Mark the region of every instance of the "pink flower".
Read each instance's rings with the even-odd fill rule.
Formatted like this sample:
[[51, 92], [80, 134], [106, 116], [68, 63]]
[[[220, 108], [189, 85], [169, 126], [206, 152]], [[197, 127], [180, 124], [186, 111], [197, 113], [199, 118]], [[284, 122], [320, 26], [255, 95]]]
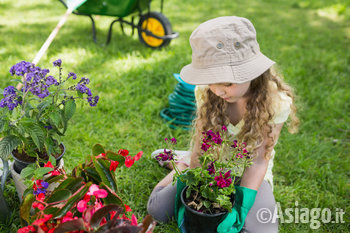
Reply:
[[143, 151], [138, 152], [134, 157], [134, 160], [137, 161], [140, 159], [143, 153]]
[[127, 156], [125, 160], [125, 165], [128, 169], [129, 168], [134, 164], [134, 158], [130, 157], [132, 156]]
[[64, 217], [63, 216], [62, 223], [73, 220], [73, 215], [71, 211], [68, 211]]
[[99, 190], [93, 192], [93, 195], [98, 198], [103, 198], [107, 197], [108, 193], [107, 191], [103, 189], [99, 189]]
[[87, 202], [83, 200], [80, 200], [77, 205], [77, 210], [82, 213], [87, 209]]
[[226, 125], [222, 125], [222, 131], [226, 132], [227, 130], [227, 129]]
[[95, 195], [93, 194], [94, 192], [99, 190], [99, 186], [95, 184], [92, 184], [89, 188], [89, 193], [88, 191], [87, 195], [91, 196]]
[[94, 196], [98, 198], [103, 198], [107, 197], [108, 193], [106, 190], [102, 189], [100, 189], [98, 185], [94, 184], [92, 184], [89, 189], [89, 192], [86, 194], [89, 196]]
[[136, 216], [133, 214], [132, 213], [131, 221], [131, 225], [137, 226], [138, 225]]

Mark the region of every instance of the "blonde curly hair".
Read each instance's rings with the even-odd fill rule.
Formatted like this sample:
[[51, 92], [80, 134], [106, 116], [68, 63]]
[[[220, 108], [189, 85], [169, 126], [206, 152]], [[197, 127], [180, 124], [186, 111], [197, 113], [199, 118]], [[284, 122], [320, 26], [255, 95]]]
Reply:
[[[270, 123], [275, 114], [273, 109], [272, 109], [274, 98], [278, 98], [278, 92], [283, 92], [292, 99], [291, 108], [290, 119], [287, 124], [289, 132], [293, 133], [297, 132], [299, 121], [296, 115], [296, 108], [294, 102], [295, 99], [292, 88], [284, 82], [280, 75], [272, 68], [271, 68], [255, 79], [252, 80], [249, 88], [245, 96], [247, 97], [246, 112], [243, 117], [244, 123], [238, 135], [235, 135], [239, 141], [246, 142], [251, 152], [256, 152], [257, 148], [261, 146], [264, 140], [266, 133], [271, 138], [270, 143], [266, 145], [266, 152], [264, 156], [267, 160], [274, 145], [274, 140], [271, 134], [274, 125]], [[208, 88], [199, 97], [203, 104], [197, 109], [197, 116], [194, 122], [195, 128], [192, 143], [192, 147], [199, 136], [201, 138], [202, 132], [210, 130], [217, 131], [221, 130], [222, 125], [228, 125], [230, 121], [226, 114], [228, 103], [221, 98], [217, 96]]]

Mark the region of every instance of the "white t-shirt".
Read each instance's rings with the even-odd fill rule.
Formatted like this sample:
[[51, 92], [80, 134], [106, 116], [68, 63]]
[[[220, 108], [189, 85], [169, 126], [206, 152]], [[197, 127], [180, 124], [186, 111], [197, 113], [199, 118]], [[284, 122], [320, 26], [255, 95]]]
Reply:
[[[287, 120], [291, 110], [292, 99], [283, 92], [278, 92], [278, 97], [273, 99], [272, 108], [275, 114], [270, 123], [277, 124], [281, 124]], [[268, 168], [266, 173], [264, 179], [270, 183], [273, 190], [273, 176], [272, 172], [273, 162], [275, 155], [275, 150], [273, 149], [271, 153], [271, 158], [269, 161]], [[203, 92], [210, 88], [206, 85], [198, 85], [195, 89], [195, 93], [197, 105], [197, 109], [202, 105], [203, 101], [201, 98]], [[230, 123], [227, 127], [229, 133], [236, 135], [240, 132], [241, 129], [244, 124], [244, 120], [243, 119], [235, 126]], [[273, 82], [272, 84], [276, 89], [277, 87]], [[239, 172], [243, 173], [243, 170]], [[275, 144], [278, 142], [276, 140]]]

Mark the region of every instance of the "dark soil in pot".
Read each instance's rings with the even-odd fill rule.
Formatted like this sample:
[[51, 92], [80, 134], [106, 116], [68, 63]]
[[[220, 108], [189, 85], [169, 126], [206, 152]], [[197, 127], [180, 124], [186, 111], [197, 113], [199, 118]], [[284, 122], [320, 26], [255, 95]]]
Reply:
[[[36, 157], [34, 157], [30, 156], [25, 153], [19, 153], [16, 148], [12, 153], [12, 155], [15, 161], [14, 164], [14, 169], [19, 175], [22, 169], [23, 169], [30, 164], [35, 162], [36, 161]], [[56, 159], [56, 164], [58, 164], [60, 160], [63, 156], [65, 152], [65, 146], [62, 144], [59, 145], [60, 149], [60, 153], [52, 154]], [[47, 161], [49, 158], [48, 154], [45, 152], [41, 153], [39, 153], [39, 158], [40, 158], [45, 161]], [[42, 166], [45, 164], [41, 163], [39, 164]]]
[[[220, 222], [224, 219], [228, 212], [224, 209], [220, 207], [221, 208], [213, 208], [210, 210], [206, 209], [203, 205], [198, 211], [189, 206], [190, 202], [192, 202], [195, 194], [191, 193], [190, 197], [186, 200], [186, 193], [187, 187], [181, 192], [181, 200], [185, 207], [184, 222], [186, 233], [217, 233], [216, 229]], [[197, 195], [195, 202], [199, 203], [199, 200], [204, 200], [204, 198]]]

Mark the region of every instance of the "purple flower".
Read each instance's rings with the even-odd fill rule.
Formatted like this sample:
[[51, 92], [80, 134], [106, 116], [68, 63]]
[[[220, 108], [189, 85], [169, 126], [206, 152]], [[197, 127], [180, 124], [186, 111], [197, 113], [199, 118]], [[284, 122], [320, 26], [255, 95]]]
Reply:
[[177, 143], [177, 140], [173, 137], [171, 140], [172, 143], [175, 144]]
[[46, 79], [46, 83], [48, 86], [55, 85], [59, 85], [59, 84], [56, 79], [52, 76], [48, 76]]
[[10, 68], [10, 72], [12, 76], [16, 74], [18, 76], [24, 76], [24, 74], [28, 72], [31, 67], [34, 67], [34, 64], [30, 63], [31, 62], [22, 61], [18, 63], [17, 63]]
[[43, 189], [47, 189], [49, 185], [50, 184], [44, 181], [43, 182], [42, 180], [41, 185]]
[[95, 97], [90, 96], [87, 98], [90, 106], [92, 107], [96, 106], [99, 100], [99, 96], [95, 96]]
[[232, 181], [232, 179], [230, 177], [230, 172], [232, 171], [229, 171], [224, 174], [224, 178], [221, 171], [220, 174], [220, 175], [215, 177], [214, 179], [217, 183], [216, 185], [220, 188], [230, 187], [229, 186], [231, 185]]
[[213, 135], [212, 137], [212, 141], [215, 143], [220, 145], [222, 142], [221, 135], [219, 133], [218, 131], [218, 133]]
[[50, 125], [45, 126], [43, 127], [46, 128], [48, 130], [52, 129], [53, 127]]
[[227, 128], [226, 125], [222, 125], [222, 131], [227, 132]]
[[53, 62], [54, 67], [55, 66], [61, 67], [62, 63], [62, 61], [63, 60], [59, 59]]
[[88, 78], [82, 77], [80, 81], [79, 80], [78, 84], [82, 84], [87, 85], [91, 82], [90, 81]]
[[8, 107], [8, 109], [12, 111], [14, 108], [23, 103], [21, 97], [16, 95], [16, 92], [14, 87], [12, 86], [8, 86], [8, 87], [4, 89], [3, 96], [6, 98], [1, 99], [0, 104], [0, 106], [1, 108]]
[[238, 144], [237, 140], [234, 140], [233, 142], [233, 146], [232, 144], [231, 147], [236, 148], [237, 146], [237, 142]]
[[167, 161], [174, 160], [174, 153], [173, 155], [172, 150], [168, 150], [164, 149], [164, 152], [159, 154], [155, 157], [158, 161]]
[[37, 195], [41, 193], [45, 194], [46, 193], [46, 189], [38, 189], [32, 192], [34, 193], [32, 194]]
[[71, 76], [73, 80], [76, 80], [77, 76], [75, 73], [71, 72], [68, 74], [67, 80], [68, 79], [69, 79]]
[[210, 162], [210, 164], [208, 165], [208, 169], [207, 169], [209, 173], [209, 175], [211, 175], [215, 174], [215, 169], [214, 165], [215, 161], [214, 161]]
[[201, 149], [206, 152], [211, 146], [211, 145], [204, 142], [203, 142], [201, 146]]

